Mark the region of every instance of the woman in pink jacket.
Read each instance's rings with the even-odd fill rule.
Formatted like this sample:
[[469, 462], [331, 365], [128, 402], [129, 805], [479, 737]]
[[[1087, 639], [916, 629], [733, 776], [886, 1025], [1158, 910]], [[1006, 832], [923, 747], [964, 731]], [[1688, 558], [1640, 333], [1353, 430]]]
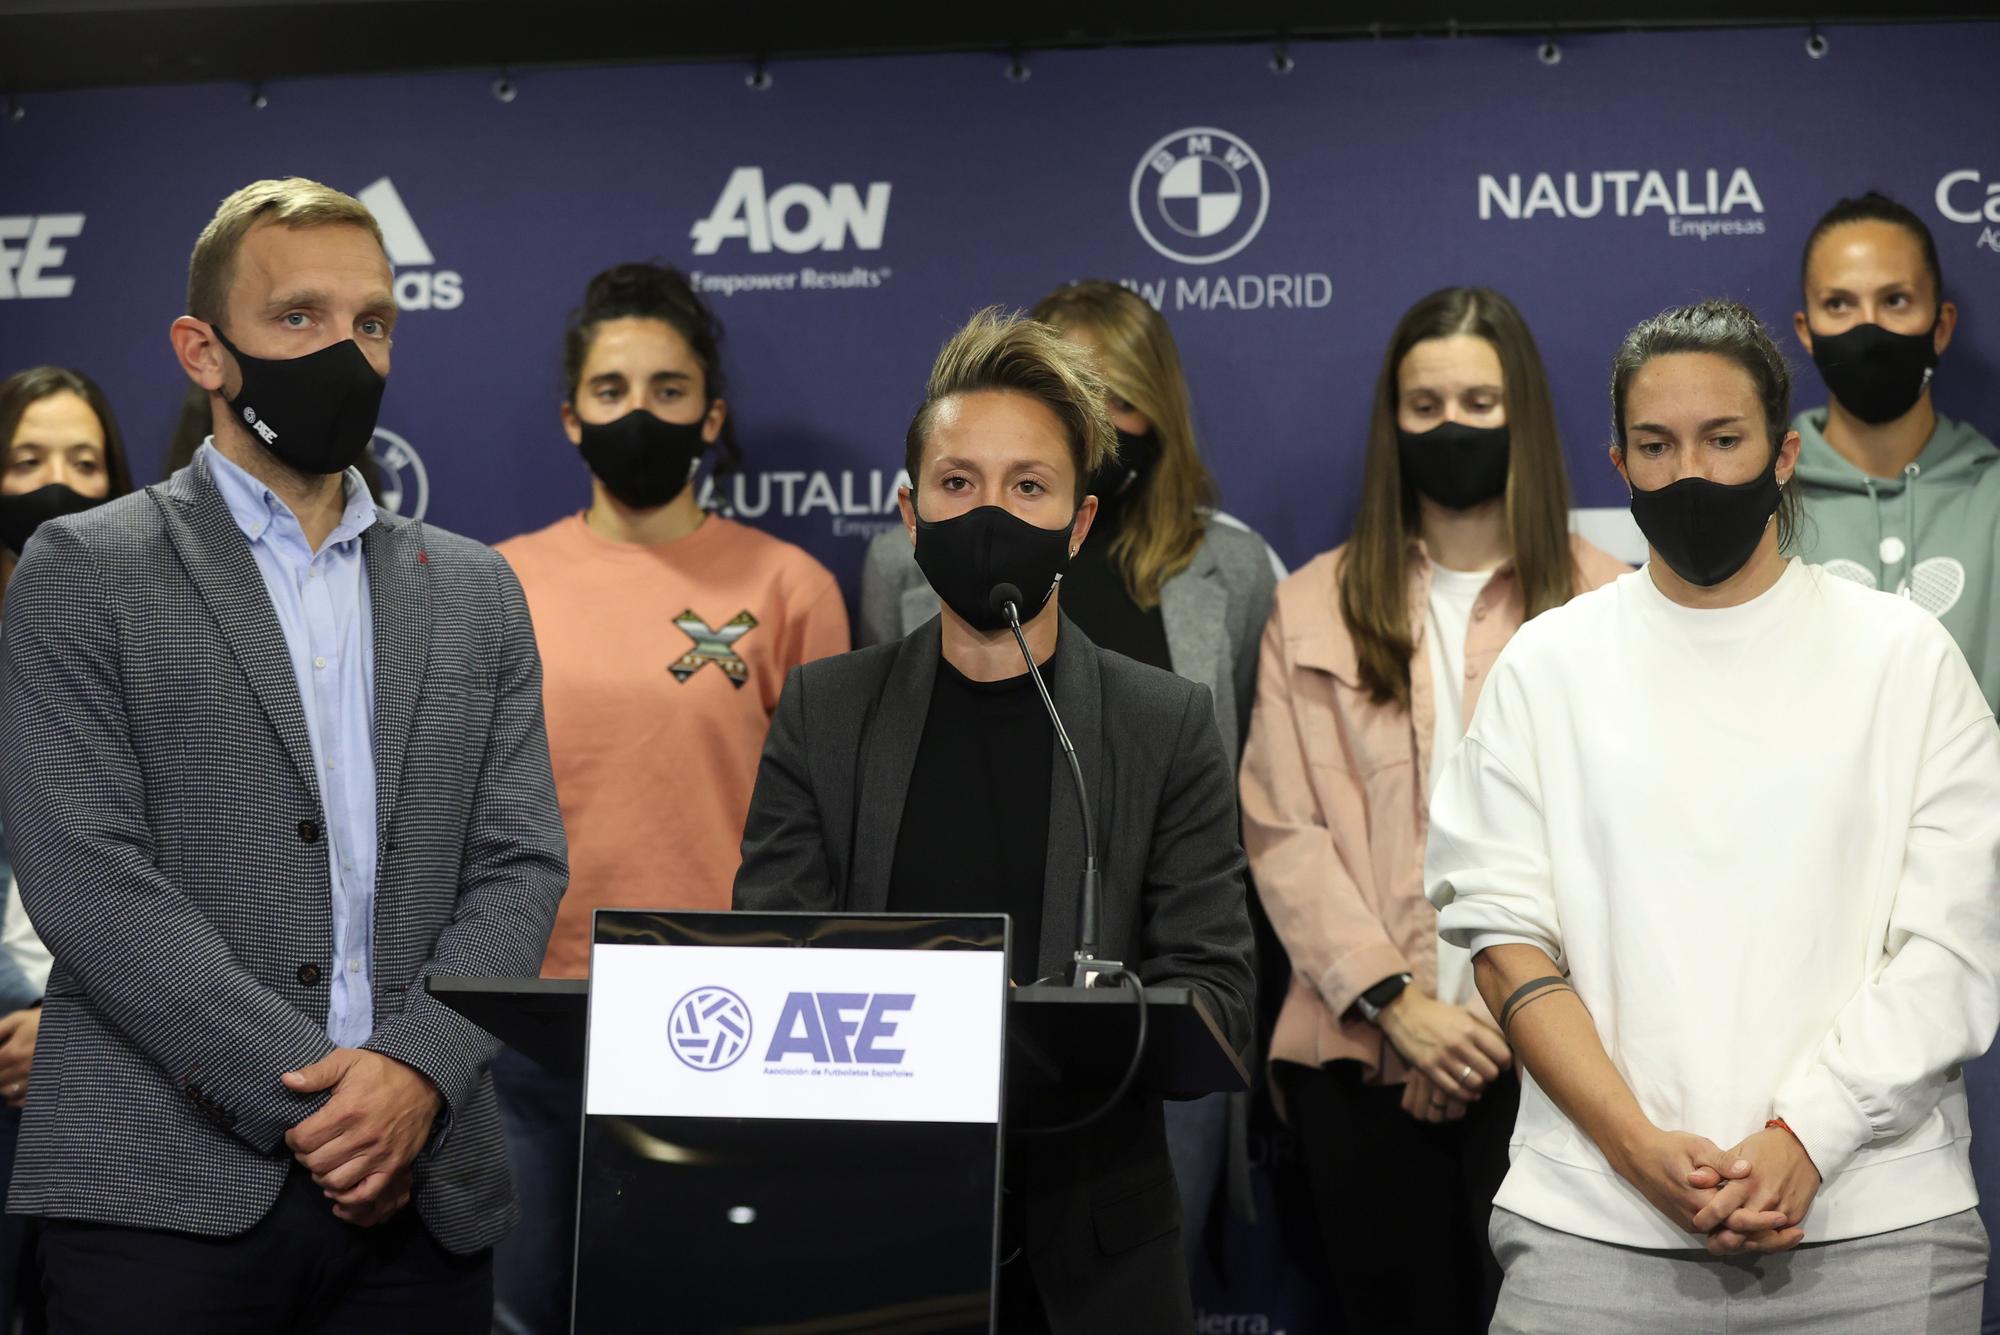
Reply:
[[1442, 945], [1421, 881], [1431, 777], [1463, 735], [1489, 667], [1523, 621], [1613, 578], [1627, 567], [1568, 532], [1569, 489], [1546, 376], [1532, 336], [1512, 303], [1487, 288], [1447, 288], [1418, 301], [1396, 327], [1377, 384], [1354, 537], [1281, 582], [1262, 644], [1257, 694], [1241, 776], [1245, 841], [1258, 890], [1294, 970], [1271, 1046], [1274, 1080], [1297, 1132], [1346, 1328], [1375, 1334], [1485, 1331], [1500, 1278], [1484, 1239], [1493, 1196], [1504, 1173], [1518, 1090], [1507, 1046], [1476, 995], [1464, 951]]

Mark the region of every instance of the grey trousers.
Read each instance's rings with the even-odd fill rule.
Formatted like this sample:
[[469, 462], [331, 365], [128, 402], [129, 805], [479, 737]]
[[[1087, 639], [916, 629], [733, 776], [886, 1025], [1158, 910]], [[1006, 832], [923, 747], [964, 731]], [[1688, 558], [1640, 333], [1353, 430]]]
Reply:
[[1616, 1246], [1551, 1229], [1495, 1207], [1488, 1236], [1505, 1276], [1491, 1330], [1494, 1335], [1858, 1335], [1978, 1335], [1989, 1242], [1976, 1213], [1970, 1210], [1909, 1228], [1867, 1237], [1804, 1246], [1773, 1256], [1718, 1258], [1699, 1250], [1663, 1251]]

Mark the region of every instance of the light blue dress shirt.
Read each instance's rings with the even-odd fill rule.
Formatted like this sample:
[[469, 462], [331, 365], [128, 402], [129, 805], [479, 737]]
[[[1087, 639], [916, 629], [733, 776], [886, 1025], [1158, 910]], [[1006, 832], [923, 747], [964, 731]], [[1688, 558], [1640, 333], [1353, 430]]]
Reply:
[[360, 535], [378, 519], [374, 502], [360, 473], [351, 467], [344, 476], [346, 506], [340, 521], [317, 552], [312, 551], [293, 510], [268, 487], [217, 451], [210, 442], [201, 447], [219, 492], [248, 541], [288, 647], [325, 807], [324, 822], [330, 877], [334, 957], [325, 968], [331, 985], [327, 1035], [337, 1046], [360, 1047], [372, 1034], [372, 951], [377, 862], [377, 833], [373, 723], [374, 673], [370, 591]]

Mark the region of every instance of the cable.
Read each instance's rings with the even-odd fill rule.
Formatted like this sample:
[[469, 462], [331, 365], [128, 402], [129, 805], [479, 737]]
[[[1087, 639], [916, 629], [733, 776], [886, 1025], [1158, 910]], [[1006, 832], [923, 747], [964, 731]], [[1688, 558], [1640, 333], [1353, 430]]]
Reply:
[[1145, 1055], [1148, 1033], [1148, 1016], [1144, 985], [1136, 974], [1121, 964], [1105, 962], [1101, 969], [1102, 976], [1118, 978], [1121, 986], [1129, 982], [1134, 991], [1137, 1014], [1137, 1028], [1132, 1056], [1122, 1077], [1106, 1098], [1092, 1111], [1070, 1121], [1049, 1126], [1019, 1127], [1018, 1134], [1024, 1136], [1051, 1136], [1071, 1133], [1098, 1122], [1126, 1097], [1135, 1083]]

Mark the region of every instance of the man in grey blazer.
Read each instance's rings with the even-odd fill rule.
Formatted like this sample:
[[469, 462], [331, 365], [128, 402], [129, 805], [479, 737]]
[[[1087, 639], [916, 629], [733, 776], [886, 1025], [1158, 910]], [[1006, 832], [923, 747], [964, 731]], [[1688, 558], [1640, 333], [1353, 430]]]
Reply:
[[[1113, 439], [1090, 362], [1044, 326], [982, 315], [944, 347], [906, 446], [915, 489], [902, 499], [921, 567], [941, 598], [940, 613], [902, 640], [795, 668], [787, 681], [759, 770], [734, 895], [739, 909], [1008, 912], [1015, 918], [1014, 981], [1068, 975], [1085, 838], [1068, 769], [1012, 637], [987, 597], [997, 582], [1015, 585], [1027, 641], [1074, 743], [1094, 815], [1103, 892], [1102, 949], [1152, 983], [1194, 987], [1239, 1049], [1249, 1044], [1253, 979], [1233, 776], [1208, 688], [1098, 648], [1061, 614], [1052, 588], [1096, 512], [1082, 485]], [[1009, 1140], [1009, 1209], [1003, 1211], [1001, 1331], [1184, 1333], [1194, 1325], [1160, 1099], [1133, 1093], [1084, 1130], [1040, 1141]], [[1103, 1092], [1083, 1090], [1012, 1107], [1015, 1121], [1058, 1121], [1092, 1107]]]
[[427, 975], [531, 975], [540, 960], [567, 873], [542, 716], [539, 662], [522, 594], [503, 560], [480, 544], [376, 510], [353, 463], [371, 436], [395, 318], [390, 269], [374, 221], [357, 201], [310, 181], [257, 182], [226, 200], [194, 249], [188, 310], [171, 331], [181, 366], [211, 397], [214, 440], [167, 483], [38, 530], [9, 585], [0, 650], [0, 797], [25, 906], [55, 958], [9, 1209], [42, 1217], [52, 1327], [59, 1332], [485, 1332], [491, 1319], [491, 1246], [516, 1218], [489, 1074], [493, 1040], [427, 995]]

